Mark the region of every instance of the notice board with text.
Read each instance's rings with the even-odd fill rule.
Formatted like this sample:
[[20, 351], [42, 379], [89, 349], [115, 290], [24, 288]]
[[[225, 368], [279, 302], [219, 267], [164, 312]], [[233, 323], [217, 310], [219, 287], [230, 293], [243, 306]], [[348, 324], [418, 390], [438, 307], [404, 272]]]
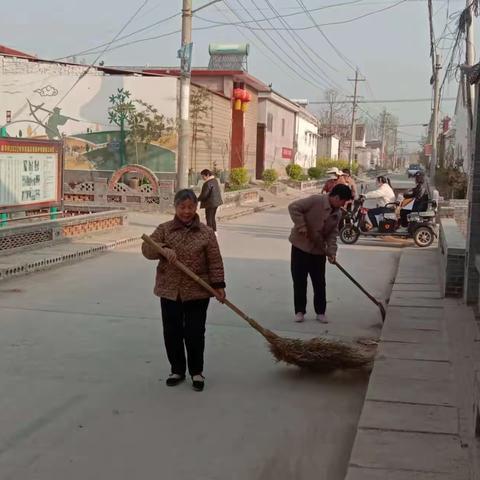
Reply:
[[0, 138], [0, 212], [39, 209], [61, 205], [63, 193], [63, 166], [62, 143], [57, 141], [37, 140], [24, 140], [16, 138]]

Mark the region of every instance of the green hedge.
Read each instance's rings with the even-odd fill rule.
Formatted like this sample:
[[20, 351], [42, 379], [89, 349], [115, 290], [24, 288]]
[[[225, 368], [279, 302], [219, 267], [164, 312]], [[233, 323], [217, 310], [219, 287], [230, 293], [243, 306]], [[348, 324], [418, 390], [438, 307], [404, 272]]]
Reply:
[[320, 176], [322, 177], [326, 175], [327, 170], [335, 167], [341, 170], [346, 168], [350, 168], [352, 172], [352, 174], [357, 175], [359, 170], [359, 166], [358, 163], [354, 162], [351, 168], [347, 160], [335, 160], [322, 158], [318, 158], [316, 163], [316, 167], [320, 172]]
[[266, 186], [270, 186], [275, 182], [278, 180], [278, 174], [276, 170], [274, 169], [267, 169], [263, 171], [262, 178], [264, 181]]
[[235, 186], [242, 187], [248, 184], [249, 182], [249, 174], [247, 169], [243, 167], [239, 167], [241, 168], [235, 168], [231, 170], [230, 175], [230, 182], [232, 186]]
[[302, 167], [296, 164], [290, 164], [286, 166], [286, 172], [289, 177], [293, 180], [300, 180], [305, 176]]

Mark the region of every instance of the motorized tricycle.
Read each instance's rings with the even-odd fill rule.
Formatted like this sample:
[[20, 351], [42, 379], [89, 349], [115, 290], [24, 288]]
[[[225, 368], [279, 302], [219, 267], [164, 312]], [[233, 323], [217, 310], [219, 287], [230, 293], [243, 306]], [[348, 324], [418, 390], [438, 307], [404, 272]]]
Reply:
[[406, 218], [406, 224], [402, 225], [402, 222], [396, 210], [403, 205], [399, 202], [389, 203], [385, 207], [392, 211], [384, 213], [377, 216], [378, 228], [373, 228], [368, 218], [368, 208], [364, 207], [364, 198], [360, 196], [360, 199], [354, 201], [351, 211], [346, 211], [342, 221], [342, 226], [339, 235], [341, 241], [345, 244], [355, 244], [360, 237], [397, 237], [405, 239], [412, 238], [417, 246], [422, 247], [429, 247], [437, 236], [435, 219], [437, 205], [436, 201], [429, 201], [427, 211], [409, 213]]

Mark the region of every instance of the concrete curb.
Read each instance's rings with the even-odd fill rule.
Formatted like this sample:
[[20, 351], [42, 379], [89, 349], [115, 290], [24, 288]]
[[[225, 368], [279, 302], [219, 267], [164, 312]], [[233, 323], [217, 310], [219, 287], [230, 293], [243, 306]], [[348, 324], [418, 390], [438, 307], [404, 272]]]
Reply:
[[[73, 245], [63, 242], [50, 245], [44, 249], [44, 256], [40, 258], [27, 259], [30, 257], [40, 254], [34, 251], [25, 253], [26, 261], [13, 264], [8, 264], [8, 256], [4, 257], [0, 259], [0, 282], [21, 276], [51, 269], [59, 266], [71, 264], [117, 248], [127, 247], [136, 243], [141, 243], [140, 234], [102, 243], [95, 243], [95, 238], [93, 237], [90, 243], [83, 246], [80, 244], [75, 245], [74, 251], [53, 253], [48, 252], [49, 248], [61, 250]], [[227, 215], [219, 216], [218, 221], [223, 222], [261, 211], [276, 206], [270, 202], [260, 206], [247, 207], [243, 210]]]
[[[78, 250], [68, 253], [48, 254], [43, 258], [37, 259], [14, 265], [10, 265], [2, 266], [0, 263], [0, 281], [7, 280], [16, 277], [50, 269], [62, 265], [71, 264], [120, 247], [126, 247], [141, 241], [139, 236], [128, 237], [98, 245], [87, 245], [84, 247], [79, 246]], [[8, 260], [8, 256], [4, 259]], [[58, 244], [60, 247], [62, 244]]]
[[459, 418], [454, 389], [451, 355], [448, 345], [446, 326], [444, 319], [444, 301], [440, 291], [437, 253], [435, 249], [408, 248], [402, 253], [387, 312], [387, 316], [382, 331], [378, 352], [370, 378], [347, 471], [346, 480], [414, 479], [425, 480], [436, 479], [465, 480], [466, 452], [462, 450], [459, 435]]
[[255, 213], [257, 213], [270, 208], [274, 208], [276, 204], [270, 203], [266, 203], [265, 205], [252, 207], [247, 207], [243, 210], [235, 212], [230, 214], [227, 213], [224, 215], [219, 214], [217, 218], [220, 223], [225, 221], [232, 220], [237, 218]]

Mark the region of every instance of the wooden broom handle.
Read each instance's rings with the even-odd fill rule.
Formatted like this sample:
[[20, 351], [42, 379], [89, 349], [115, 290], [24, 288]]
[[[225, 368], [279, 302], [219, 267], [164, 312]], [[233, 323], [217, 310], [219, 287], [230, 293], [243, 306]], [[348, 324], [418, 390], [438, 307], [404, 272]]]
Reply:
[[[182, 263], [180, 261], [176, 260], [173, 264], [179, 269], [192, 279], [199, 284], [221, 302], [227, 306], [233, 311], [253, 326], [251, 317], [249, 317], [241, 310], [235, 305], [228, 300], [219, 298], [218, 294], [215, 289], [197, 275]], [[153, 248], [160, 254], [165, 258], [166, 258], [163, 248], [154, 241], [147, 235], [143, 234], [141, 238], [146, 243]]]

